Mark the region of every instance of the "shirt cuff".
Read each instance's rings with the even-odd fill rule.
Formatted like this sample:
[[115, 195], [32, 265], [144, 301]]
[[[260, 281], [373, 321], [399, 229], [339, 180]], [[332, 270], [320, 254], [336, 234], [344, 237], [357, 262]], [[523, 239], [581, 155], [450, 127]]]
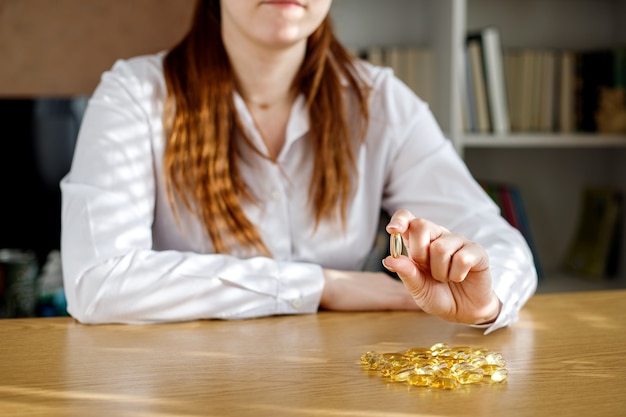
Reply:
[[279, 275], [278, 279], [279, 285], [276, 300], [276, 308], [277, 314], [297, 314], [316, 313], [318, 309], [324, 284], [324, 275], [321, 266], [313, 264], [284, 262], [286, 263], [279, 263]]
[[267, 276], [256, 279], [250, 276], [244, 278], [219, 278], [222, 282], [265, 297], [272, 297], [274, 302], [270, 304], [266, 302], [253, 303], [243, 310], [239, 311], [229, 318], [242, 318], [272, 315], [305, 314], [317, 312], [324, 284], [324, 277], [322, 268], [318, 265], [306, 263], [286, 262], [277, 262], [275, 269], [272, 273], [274, 279], [268, 281]]

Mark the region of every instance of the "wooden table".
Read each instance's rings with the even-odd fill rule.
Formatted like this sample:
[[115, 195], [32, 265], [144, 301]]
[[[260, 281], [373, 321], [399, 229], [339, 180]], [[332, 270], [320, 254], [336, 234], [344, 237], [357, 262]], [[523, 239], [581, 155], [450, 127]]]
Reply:
[[[345, 417], [468, 416], [626, 416], [626, 291], [615, 291], [537, 295], [528, 303], [518, 323], [485, 336], [478, 330], [446, 322], [422, 313], [320, 313], [316, 315], [279, 317], [240, 321], [204, 321], [159, 325], [81, 325], [68, 318], [0, 320], [0, 416], [135, 416], [139, 417], [196, 416], [332, 416]], [[510, 376], [504, 383], [472, 385], [453, 390], [412, 387], [401, 383], [391, 383], [359, 365], [359, 356], [366, 351], [399, 351], [418, 346], [428, 346], [440, 340], [455, 345], [483, 346], [504, 354]]]

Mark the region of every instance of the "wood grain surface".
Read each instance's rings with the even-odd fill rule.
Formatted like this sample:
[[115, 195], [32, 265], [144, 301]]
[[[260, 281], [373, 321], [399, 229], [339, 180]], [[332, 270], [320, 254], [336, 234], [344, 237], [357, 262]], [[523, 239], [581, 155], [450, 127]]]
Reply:
[[[418, 416], [620, 416], [626, 413], [626, 358], [626, 291], [599, 292], [537, 295], [527, 304], [518, 323], [485, 336], [480, 330], [446, 322], [422, 313], [397, 312], [361, 313], [321, 313], [314, 315], [275, 317], [241, 321], [204, 321], [156, 325], [81, 325], [69, 318], [0, 320], [0, 415], [18, 416], [326, 416], [393, 417]], [[473, 385], [450, 391], [409, 386], [388, 381], [360, 366], [358, 357], [367, 351], [392, 352], [420, 346], [428, 346], [440, 341], [456, 345], [482, 346], [503, 353], [510, 375], [504, 383]]]

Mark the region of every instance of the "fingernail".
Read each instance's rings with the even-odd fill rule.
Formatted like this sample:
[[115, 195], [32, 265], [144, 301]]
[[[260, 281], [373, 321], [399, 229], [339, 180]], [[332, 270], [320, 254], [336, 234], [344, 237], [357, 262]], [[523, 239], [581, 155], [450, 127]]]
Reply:
[[389, 223], [388, 223], [386, 227], [387, 230], [391, 229], [395, 229], [393, 230], [400, 228], [400, 223], [396, 222], [397, 221], [393, 221]]

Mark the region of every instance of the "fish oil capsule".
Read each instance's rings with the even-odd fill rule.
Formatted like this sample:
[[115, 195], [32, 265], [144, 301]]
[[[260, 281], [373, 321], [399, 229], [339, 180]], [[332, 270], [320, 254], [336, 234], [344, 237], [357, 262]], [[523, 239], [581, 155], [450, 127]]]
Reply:
[[390, 238], [390, 252], [392, 257], [395, 258], [399, 258], [402, 253], [403, 247], [403, 243], [402, 238], [400, 233], [391, 233]]
[[402, 361], [396, 361], [389, 363], [385, 364], [384, 368], [381, 371], [381, 375], [386, 376], [392, 376], [397, 373], [403, 371], [401, 370], [410, 369], [415, 370], [415, 367], [406, 360]]
[[475, 367], [468, 363], [457, 363], [453, 365], [452, 365], [451, 369], [452, 373], [459, 374], [467, 372], [474, 371], [477, 369]]
[[443, 369], [448, 369], [449, 367], [447, 362], [439, 362], [437, 363], [432, 365], [432, 368], [436, 371], [445, 370]]
[[397, 369], [401, 369], [410, 366], [412, 366], [407, 358], [402, 357], [390, 359], [384, 362], [379, 363], [379, 370], [383, 376], [388, 376]]
[[380, 356], [380, 361], [384, 361], [386, 362], [401, 359], [405, 357], [400, 353], [382, 353], [378, 356]]
[[462, 384], [469, 384], [478, 383], [483, 380], [483, 372], [480, 370], [475, 370], [471, 371], [462, 372], [457, 375], [457, 381]]
[[450, 369], [444, 368], [445, 369], [440, 369], [435, 371], [432, 376], [443, 378], [448, 378], [455, 379], [456, 381], [456, 376]]
[[433, 345], [429, 348], [423, 347], [409, 349], [401, 353], [397, 352], [387, 353], [368, 352], [361, 356], [361, 363], [373, 371], [393, 382], [405, 383], [409, 385], [452, 390], [462, 385], [488, 382], [497, 383], [504, 381], [508, 376], [508, 371], [505, 367], [506, 362], [501, 354], [484, 348], [475, 349], [467, 346], [460, 346], [450, 347], [445, 343], [441, 342]]
[[435, 344], [430, 347], [430, 351], [432, 352], [433, 356], [436, 356], [439, 352], [450, 349], [449, 348], [449, 347], [446, 343], [440, 342]]
[[380, 356], [379, 355], [374, 353], [373, 355], [362, 357], [362, 364], [368, 366], [370, 370], [374, 370], [378, 369]]
[[491, 377], [491, 381], [496, 382], [501, 382], [505, 380], [507, 378], [508, 374], [508, 370], [505, 368], [499, 368], [492, 373]]
[[375, 362], [378, 360], [378, 354], [370, 351], [362, 355], [360, 359], [362, 364], [365, 365], [370, 366]]
[[487, 365], [486, 359], [485, 359], [484, 355], [479, 355], [471, 358], [470, 362], [473, 366], [478, 367], [480, 367], [484, 365]]
[[414, 367], [410, 366], [411, 367], [407, 367], [395, 370], [391, 372], [390, 377], [393, 381], [398, 382], [406, 381], [411, 375], [416, 375], [416, 371]]
[[456, 380], [452, 378], [442, 377], [436, 377], [432, 382], [430, 386], [433, 388], [446, 389], [453, 389], [458, 388], [459, 384]]
[[480, 369], [482, 369], [485, 375], [491, 375], [500, 369], [504, 369], [503, 368], [497, 365], [493, 365], [485, 364], [480, 367]]
[[496, 365], [502, 367], [504, 367], [506, 364], [505, 360], [504, 360], [502, 355], [499, 353], [490, 353], [485, 356], [486, 363], [490, 365]]
[[411, 358], [416, 358], [425, 359], [429, 357], [430, 357], [430, 350], [427, 348], [411, 348], [404, 352], [404, 356], [407, 356]]
[[438, 350], [437, 356], [438, 358], [447, 359], [454, 359], [455, 353], [455, 352], [449, 349], [443, 349], [439, 351]]
[[410, 385], [421, 387], [426, 387], [430, 386], [434, 378], [430, 375], [426, 375], [412, 374], [407, 377], [407, 378], [405, 382]]
[[467, 346], [454, 346], [449, 349], [455, 352], [471, 353], [473, 350], [471, 347]]
[[435, 371], [432, 366], [428, 365], [422, 367], [416, 368], [416, 373], [422, 375], [432, 375]]
[[378, 370], [382, 376], [386, 377], [390, 375], [393, 370], [393, 366], [392, 363], [388, 362], [379, 365]]
[[384, 365], [393, 363], [395, 361], [402, 360], [406, 360], [401, 354], [395, 353], [381, 353], [378, 358], [377, 362], [379, 368], [383, 366]]

